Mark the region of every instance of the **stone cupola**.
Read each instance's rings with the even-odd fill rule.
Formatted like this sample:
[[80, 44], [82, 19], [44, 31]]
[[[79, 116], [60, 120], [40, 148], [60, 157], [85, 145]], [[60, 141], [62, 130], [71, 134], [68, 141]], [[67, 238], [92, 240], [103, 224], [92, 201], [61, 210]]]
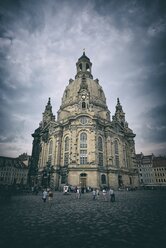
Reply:
[[84, 51], [82, 56], [78, 59], [77, 64], [76, 62], [77, 73], [75, 77], [75, 78], [79, 78], [84, 76], [85, 77], [93, 79], [93, 77], [91, 73], [92, 63], [91, 63], [89, 58], [85, 55], [85, 51]]
[[57, 122], [58, 121], [60, 121], [69, 117], [70, 116], [75, 116], [82, 113], [86, 113], [97, 116], [101, 116], [104, 119], [109, 119], [109, 111], [106, 102], [106, 98], [103, 90], [100, 84], [98, 79], [94, 80], [93, 81], [93, 77], [91, 73], [92, 64], [90, 60], [85, 54], [85, 52], [83, 52], [83, 54], [78, 60], [76, 64], [77, 73], [75, 77], [75, 80], [70, 79], [68, 84], [65, 89], [64, 92], [62, 99], [62, 103], [58, 112]]

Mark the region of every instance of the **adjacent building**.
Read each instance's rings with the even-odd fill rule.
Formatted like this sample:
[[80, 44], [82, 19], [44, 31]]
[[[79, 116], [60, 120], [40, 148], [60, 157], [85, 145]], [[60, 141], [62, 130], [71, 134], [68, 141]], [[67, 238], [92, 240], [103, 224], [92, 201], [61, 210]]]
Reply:
[[0, 185], [2, 186], [21, 185], [27, 185], [28, 175], [28, 166], [22, 161], [18, 158], [14, 158], [8, 157], [0, 156]]
[[61, 104], [56, 119], [52, 111], [51, 99], [49, 99], [44, 111], [42, 121], [32, 135], [33, 141], [32, 156], [30, 170], [32, 179], [36, 178], [35, 183], [44, 186], [49, 185], [54, 188], [58, 188], [66, 184], [83, 187], [108, 187], [112, 186], [116, 188], [123, 187], [137, 187], [139, 183], [137, 167], [135, 155], [135, 144], [134, 139], [135, 135], [126, 121], [124, 111], [118, 97], [115, 109], [115, 113], [112, 118], [106, 102], [106, 97], [98, 79], [93, 80], [92, 69], [92, 64], [90, 60], [84, 53], [78, 60], [76, 64], [76, 72], [75, 79], [70, 79], [63, 95]]
[[166, 157], [162, 156], [154, 156], [154, 154], [149, 155], [145, 155], [142, 153], [138, 154], [136, 154], [137, 166], [138, 166], [139, 176], [140, 186], [151, 187], [151, 188], [156, 187], [162, 187], [166, 186]]
[[155, 185], [157, 186], [164, 187], [162, 186], [166, 187], [166, 157], [158, 156], [160, 157], [155, 157], [153, 163], [154, 176], [155, 180]]

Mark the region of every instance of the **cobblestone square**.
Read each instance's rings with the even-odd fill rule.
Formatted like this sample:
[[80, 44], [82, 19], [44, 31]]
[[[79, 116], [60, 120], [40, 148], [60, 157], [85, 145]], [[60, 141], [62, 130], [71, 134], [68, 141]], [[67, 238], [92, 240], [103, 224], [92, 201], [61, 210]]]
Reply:
[[108, 201], [104, 201], [100, 193], [99, 200], [93, 200], [91, 192], [82, 194], [81, 199], [76, 199], [75, 192], [64, 196], [62, 192], [54, 192], [54, 196], [52, 202], [43, 203], [41, 191], [37, 196], [32, 194], [14, 196], [8, 201], [1, 202], [0, 211], [0, 248], [17, 248], [21, 247], [26, 248], [33, 248], [37, 247], [42, 248], [67, 248], [74, 247], [82, 248], [86, 247], [93, 248], [105, 248], [109, 247], [113, 248], [144, 247], [150, 248], [165, 247], [166, 241], [166, 191], [155, 190], [147, 191], [121, 191], [116, 192], [116, 201], [112, 203]]

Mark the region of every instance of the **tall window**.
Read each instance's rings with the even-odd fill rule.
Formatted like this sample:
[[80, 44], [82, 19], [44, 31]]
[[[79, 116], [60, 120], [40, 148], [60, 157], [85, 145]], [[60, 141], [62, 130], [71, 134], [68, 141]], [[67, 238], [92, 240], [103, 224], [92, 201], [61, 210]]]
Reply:
[[98, 148], [99, 162], [99, 166], [103, 166], [103, 142], [101, 137], [98, 137]]
[[65, 139], [65, 152], [69, 151], [69, 138], [68, 135]]
[[86, 108], [86, 104], [83, 100], [82, 105], [82, 109], [85, 109]]
[[89, 65], [87, 63], [86, 65], [86, 70], [89, 71], [90, 71]]
[[114, 143], [115, 157], [115, 164], [118, 168], [119, 166], [119, 151], [118, 142], [116, 139]]
[[68, 135], [65, 139], [64, 144], [64, 164], [66, 167], [69, 163], [69, 138]]
[[102, 184], [106, 184], [106, 177], [103, 173], [101, 176], [101, 182]]
[[82, 64], [79, 64], [79, 70], [82, 71]]
[[103, 147], [102, 138], [100, 137], [98, 137], [98, 149], [99, 151], [103, 151]]
[[51, 139], [49, 143], [48, 157], [48, 161], [51, 165], [52, 156], [53, 146], [53, 142]]
[[87, 134], [84, 132], [80, 134], [80, 164], [87, 164]]

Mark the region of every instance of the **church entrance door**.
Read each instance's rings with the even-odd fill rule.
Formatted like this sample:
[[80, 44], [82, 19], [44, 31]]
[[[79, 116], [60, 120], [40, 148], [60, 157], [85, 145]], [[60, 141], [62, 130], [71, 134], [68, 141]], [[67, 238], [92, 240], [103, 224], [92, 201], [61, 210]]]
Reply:
[[86, 186], [87, 178], [87, 174], [86, 173], [82, 173], [81, 175], [80, 173], [80, 184], [81, 188], [84, 188], [85, 190]]

